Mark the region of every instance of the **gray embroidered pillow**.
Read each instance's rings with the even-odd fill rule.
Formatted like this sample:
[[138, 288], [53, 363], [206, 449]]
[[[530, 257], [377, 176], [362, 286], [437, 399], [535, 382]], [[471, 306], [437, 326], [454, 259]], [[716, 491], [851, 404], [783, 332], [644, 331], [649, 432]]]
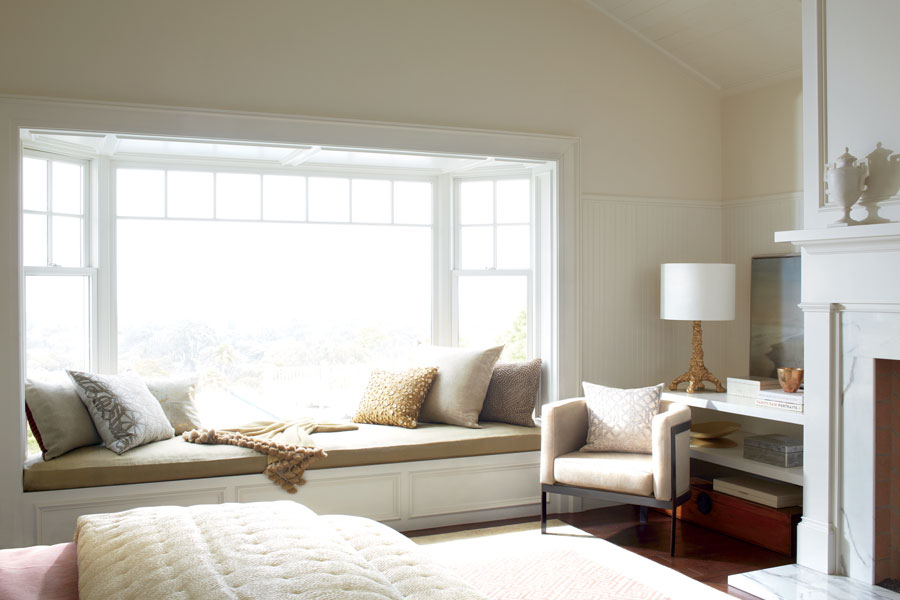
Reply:
[[652, 419], [659, 413], [660, 398], [663, 387], [662, 383], [651, 387], [631, 389], [619, 389], [583, 382], [588, 414], [588, 425], [587, 444], [580, 449], [584, 451], [606, 451], [652, 453], [651, 432]]
[[194, 401], [197, 383], [197, 377], [187, 377], [178, 379], [167, 379], [147, 380], [146, 384], [150, 392], [159, 402], [168, 420], [175, 430], [175, 435], [179, 435], [186, 431], [203, 427], [200, 416]]
[[510, 363], [497, 363], [494, 368], [479, 420], [486, 421], [500, 422], [529, 427], [535, 426], [532, 416], [537, 398], [541, 372], [541, 358], [530, 361]]
[[119, 454], [135, 447], [155, 441], [173, 438], [174, 432], [158, 400], [151, 394], [143, 380], [137, 374], [104, 375], [67, 371], [74, 384], [78, 394], [91, 416], [97, 431], [107, 448]]

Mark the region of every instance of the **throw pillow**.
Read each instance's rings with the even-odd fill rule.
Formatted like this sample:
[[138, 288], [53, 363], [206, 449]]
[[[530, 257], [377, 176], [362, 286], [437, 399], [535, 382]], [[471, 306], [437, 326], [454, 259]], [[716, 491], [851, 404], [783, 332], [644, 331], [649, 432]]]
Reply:
[[90, 415], [73, 386], [67, 385], [50, 384], [26, 380], [25, 388], [26, 415], [30, 428], [42, 451], [43, 459], [49, 460], [80, 447], [100, 444], [101, 440], [95, 428]]
[[606, 451], [652, 453], [651, 425], [653, 417], [659, 413], [660, 398], [663, 387], [663, 383], [650, 387], [631, 389], [619, 389], [583, 382], [589, 421], [588, 425], [587, 444], [580, 449], [584, 451]]
[[197, 380], [194, 376], [189, 378], [147, 380], [146, 384], [150, 392], [159, 402], [169, 422], [175, 430], [175, 435], [179, 435], [184, 432], [203, 427], [198, 411], [194, 402]]
[[419, 364], [437, 365], [438, 373], [421, 409], [419, 421], [451, 424], [472, 428], [478, 428], [478, 418], [482, 408], [495, 364], [503, 350], [503, 346], [477, 350], [461, 348], [453, 348], [433, 346], [420, 346], [417, 350]]
[[438, 372], [436, 367], [411, 368], [402, 372], [392, 372], [380, 370], [373, 370], [352, 422], [415, 428], [422, 404]]
[[480, 421], [494, 421], [530, 427], [535, 426], [532, 416], [537, 397], [541, 374], [541, 358], [530, 361], [511, 363], [498, 363], [494, 368], [480, 417]]
[[88, 411], [101, 438], [108, 449], [120, 454], [132, 448], [155, 441], [173, 438], [174, 432], [158, 400], [151, 394], [143, 380], [137, 374], [103, 375], [72, 371], [67, 371], [75, 386], [77, 392]]

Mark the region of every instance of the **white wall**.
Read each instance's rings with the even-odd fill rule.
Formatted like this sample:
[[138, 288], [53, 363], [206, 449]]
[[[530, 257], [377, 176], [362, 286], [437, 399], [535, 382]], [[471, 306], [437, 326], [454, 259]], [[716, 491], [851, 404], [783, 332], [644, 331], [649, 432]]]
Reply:
[[[814, 56], [808, 57], [805, 68], [811, 73], [824, 73], [824, 155], [821, 162], [831, 163], [848, 148], [850, 153], [863, 160], [881, 141], [885, 147], [900, 153], [900, 109], [896, 100], [900, 95], [900, 80], [897, 76], [896, 58], [900, 52], [900, 42], [896, 30], [900, 17], [900, 4], [894, 0], [868, 0], [863, 3], [852, 0], [827, 0], [824, 4], [824, 64], [816, 64]], [[807, 227], [821, 227], [841, 216], [835, 209], [820, 210], [818, 194], [808, 196], [804, 206]], [[895, 221], [900, 220], [900, 198], [895, 191], [891, 200], [882, 201], [881, 216]], [[857, 209], [851, 214], [855, 218], [863, 218], [865, 212]]]
[[[736, 317], [734, 321], [721, 324], [723, 354], [721, 372], [725, 376], [745, 376], [749, 374], [750, 258], [757, 255], [793, 253], [792, 245], [773, 243], [773, 232], [802, 228], [802, 81], [797, 78], [741, 94], [725, 97], [722, 104], [723, 158], [722, 261], [736, 264]], [[709, 367], [715, 373], [713, 361]]]

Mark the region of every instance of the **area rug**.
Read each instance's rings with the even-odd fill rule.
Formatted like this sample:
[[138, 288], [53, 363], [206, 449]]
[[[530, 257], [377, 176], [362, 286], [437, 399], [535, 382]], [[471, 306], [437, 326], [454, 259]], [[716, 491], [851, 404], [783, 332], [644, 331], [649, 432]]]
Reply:
[[556, 520], [548, 521], [548, 535], [541, 535], [539, 523], [530, 523], [411, 538], [438, 561], [458, 573], [483, 594], [494, 600], [729, 600], [729, 596], [666, 567]]

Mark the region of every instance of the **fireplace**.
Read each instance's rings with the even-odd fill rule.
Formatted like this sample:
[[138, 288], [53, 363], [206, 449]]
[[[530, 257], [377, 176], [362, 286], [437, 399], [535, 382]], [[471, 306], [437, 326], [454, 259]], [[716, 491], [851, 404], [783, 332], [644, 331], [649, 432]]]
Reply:
[[775, 241], [790, 241], [801, 250], [805, 346], [804, 511], [798, 530], [798, 564], [826, 574], [846, 575], [860, 583], [872, 585], [900, 578], [900, 275], [900, 223], [780, 232]]

